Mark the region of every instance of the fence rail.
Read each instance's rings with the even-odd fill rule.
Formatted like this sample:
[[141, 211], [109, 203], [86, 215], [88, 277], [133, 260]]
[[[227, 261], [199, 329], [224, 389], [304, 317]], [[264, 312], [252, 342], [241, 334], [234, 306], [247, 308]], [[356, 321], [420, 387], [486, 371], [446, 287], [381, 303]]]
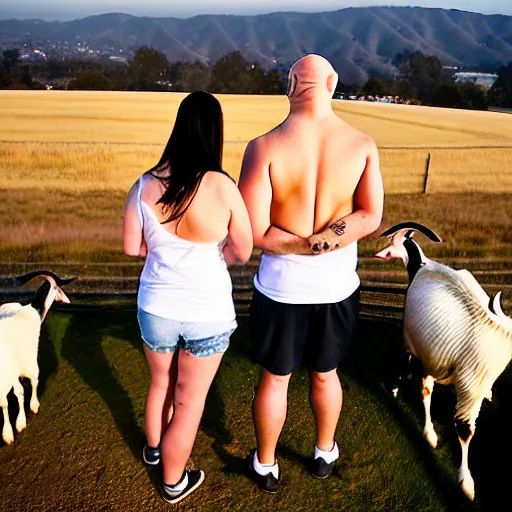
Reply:
[[[55, 303], [52, 308], [57, 311], [72, 311], [104, 309], [120, 309], [135, 310], [138, 283], [142, 262], [83, 263], [79, 262], [53, 263], [40, 262], [28, 263], [0, 263], [0, 303], [18, 301], [29, 301], [35, 290], [15, 288], [14, 276], [36, 269], [49, 268], [64, 276], [79, 275], [79, 279], [66, 287], [66, 292], [72, 304]], [[403, 270], [389, 270], [375, 264], [375, 259], [368, 257], [359, 257], [359, 274], [362, 282], [361, 289], [361, 317], [382, 319], [387, 318], [397, 322], [402, 318], [407, 288], [407, 273]], [[510, 260], [506, 258], [475, 260], [464, 258], [449, 258], [445, 262], [457, 268], [468, 268], [478, 279], [487, 293], [491, 296], [501, 290], [504, 290], [503, 305], [505, 310], [512, 307], [512, 266]], [[259, 264], [259, 255], [255, 253], [246, 266], [230, 268], [233, 285], [233, 296], [237, 313], [241, 315], [248, 314], [253, 288], [253, 278]]]

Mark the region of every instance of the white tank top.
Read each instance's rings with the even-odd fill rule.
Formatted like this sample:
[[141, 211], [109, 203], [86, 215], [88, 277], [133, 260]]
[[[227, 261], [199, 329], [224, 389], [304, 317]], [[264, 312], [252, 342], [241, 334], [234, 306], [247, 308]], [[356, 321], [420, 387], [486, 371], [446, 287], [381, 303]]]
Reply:
[[232, 284], [222, 252], [224, 241], [217, 243], [205, 243], [189, 241], [167, 231], [161, 223], [150, 206], [142, 201], [141, 196], [146, 174], [139, 179], [137, 206], [148, 251], [140, 281], [137, 304], [139, 308], [151, 314], [164, 318], [180, 321], [209, 322], [230, 322], [235, 320], [235, 312], [232, 295]]
[[334, 303], [344, 300], [354, 293], [361, 283], [356, 271], [357, 265], [357, 241], [342, 249], [318, 255], [307, 256], [303, 255], [279, 255], [263, 254], [258, 272], [254, 279], [254, 285], [257, 290], [274, 301], [291, 304], [311, 304]]

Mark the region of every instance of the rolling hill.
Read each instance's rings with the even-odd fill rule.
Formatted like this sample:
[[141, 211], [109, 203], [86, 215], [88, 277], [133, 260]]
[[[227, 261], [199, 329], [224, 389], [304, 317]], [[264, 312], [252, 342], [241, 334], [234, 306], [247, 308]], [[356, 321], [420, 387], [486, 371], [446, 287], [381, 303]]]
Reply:
[[39, 20], [0, 20], [0, 46], [22, 44], [28, 41], [32, 44], [86, 44], [91, 46], [116, 48], [130, 51], [142, 45], [148, 45], [165, 52], [171, 61], [184, 60], [198, 60], [208, 63], [231, 51], [239, 50], [246, 58], [260, 61], [267, 66], [273, 66], [276, 62], [287, 66], [305, 53], [314, 52], [324, 55], [333, 63], [344, 83], [364, 82], [369, 72], [392, 72], [390, 60], [397, 52], [408, 49], [436, 55], [447, 65], [471, 67], [496, 66], [512, 60], [512, 16], [479, 14], [455, 10], [433, 9], [410, 7], [368, 7], [311, 14], [284, 12], [255, 16], [205, 15], [184, 19], [139, 17], [123, 14], [107, 14], [66, 22], [46, 22]]

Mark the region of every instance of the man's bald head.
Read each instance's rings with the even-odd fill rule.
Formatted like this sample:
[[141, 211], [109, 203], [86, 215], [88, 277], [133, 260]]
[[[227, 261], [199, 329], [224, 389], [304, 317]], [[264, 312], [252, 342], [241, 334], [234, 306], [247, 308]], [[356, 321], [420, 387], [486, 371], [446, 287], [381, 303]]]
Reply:
[[291, 99], [300, 97], [309, 94], [327, 93], [331, 98], [338, 82], [338, 76], [329, 61], [319, 55], [311, 54], [300, 59], [291, 67], [288, 80], [288, 97]]

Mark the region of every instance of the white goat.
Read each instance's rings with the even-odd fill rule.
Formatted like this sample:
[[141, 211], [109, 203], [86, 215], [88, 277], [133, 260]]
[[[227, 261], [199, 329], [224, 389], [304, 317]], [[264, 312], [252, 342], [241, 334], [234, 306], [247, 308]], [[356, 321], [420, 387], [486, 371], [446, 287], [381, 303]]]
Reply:
[[503, 313], [499, 303], [500, 291], [492, 301], [468, 270], [456, 270], [427, 258], [412, 237], [415, 231], [421, 232], [433, 241], [440, 242], [440, 238], [428, 228], [414, 222], [406, 222], [392, 227], [381, 235], [392, 237], [390, 245], [374, 256], [384, 259], [399, 258], [405, 263], [409, 276], [409, 286], [407, 290], [404, 317], [404, 336], [407, 351], [421, 361], [424, 375], [422, 392], [425, 411], [425, 424], [424, 433], [430, 445], [435, 448], [437, 444], [437, 437], [430, 417], [430, 405], [434, 382], [455, 385], [457, 396], [455, 423], [462, 450], [462, 459], [458, 474], [459, 482], [463, 491], [470, 499], [474, 499], [474, 482], [468, 467], [468, 448], [475, 431], [475, 424], [484, 398], [491, 400], [493, 384], [507, 366], [512, 357], [512, 320]]
[[39, 372], [37, 359], [40, 330], [42, 322], [54, 301], [69, 303], [69, 299], [60, 287], [73, 281], [74, 279], [63, 280], [51, 272], [45, 271], [35, 271], [16, 278], [16, 283], [20, 286], [27, 283], [36, 277], [41, 277], [46, 280], [39, 288], [30, 304], [23, 306], [18, 303], [8, 303], [0, 306], [0, 405], [2, 409], [4, 422], [2, 433], [2, 437], [6, 444], [12, 444], [14, 436], [8, 413], [8, 406], [7, 395], [13, 387], [19, 404], [19, 411], [16, 422], [16, 431], [21, 432], [26, 426], [26, 417], [24, 409], [24, 390], [18, 378], [27, 377], [31, 381], [32, 391], [30, 403], [30, 409], [34, 414], [38, 412], [40, 406], [37, 396], [37, 391]]

